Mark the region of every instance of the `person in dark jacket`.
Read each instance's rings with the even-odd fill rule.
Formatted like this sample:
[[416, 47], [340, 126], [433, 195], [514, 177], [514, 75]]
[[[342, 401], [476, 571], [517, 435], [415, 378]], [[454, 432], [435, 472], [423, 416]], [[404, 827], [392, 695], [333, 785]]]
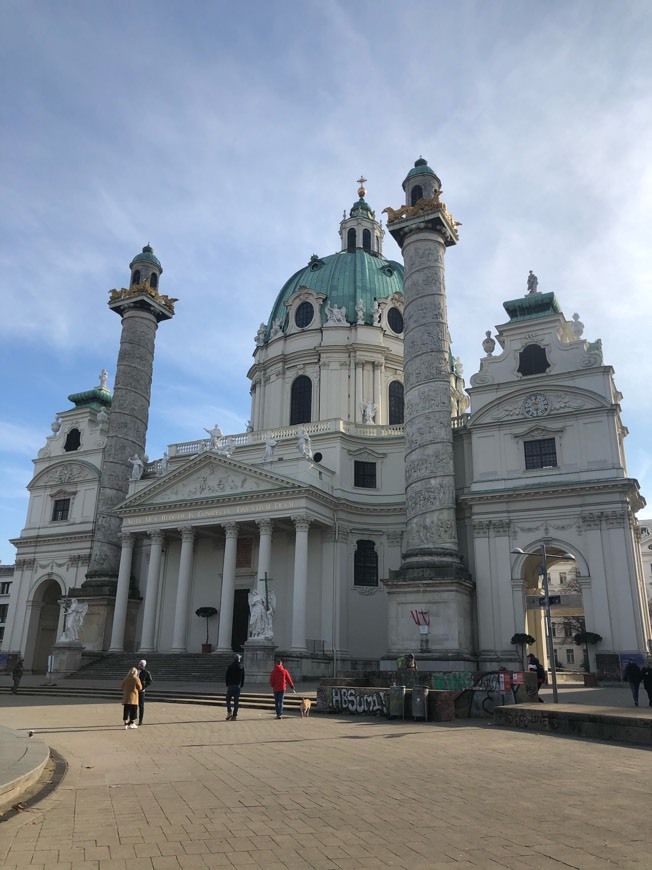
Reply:
[[539, 690], [546, 684], [547, 676], [545, 668], [534, 654], [530, 653], [528, 656], [528, 670], [531, 672], [535, 672], [537, 676], [537, 695], [539, 702], [543, 703], [543, 699], [538, 694]]
[[238, 714], [240, 693], [245, 681], [245, 670], [239, 654], [235, 654], [232, 662], [226, 670], [225, 681], [227, 687], [226, 696], [227, 715], [226, 720], [236, 721]]
[[17, 662], [12, 671], [13, 685], [10, 693], [17, 694], [18, 692], [18, 688], [24, 672], [24, 660], [20, 657]]
[[630, 659], [627, 664], [623, 672], [623, 681], [628, 683], [631, 691], [635, 706], [639, 706], [639, 689], [642, 678], [641, 669], [635, 661]]
[[277, 719], [282, 719], [284, 694], [288, 685], [296, 692], [290, 673], [284, 667], [281, 659], [276, 659], [275, 665], [270, 675], [270, 684], [273, 690], [275, 703], [276, 715]]
[[147, 664], [146, 660], [141, 660], [138, 664], [137, 671], [142, 687], [143, 688], [139, 691], [138, 698], [139, 720], [137, 725], [142, 726], [143, 722], [145, 702], [144, 694], [146, 689], [151, 685], [152, 681], [151, 672], [145, 668]]
[[641, 669], [642, 681], [649, 700], [649, 706], [652, 707], [652, 659], [648, 658], [645, 663], [644, 667]]

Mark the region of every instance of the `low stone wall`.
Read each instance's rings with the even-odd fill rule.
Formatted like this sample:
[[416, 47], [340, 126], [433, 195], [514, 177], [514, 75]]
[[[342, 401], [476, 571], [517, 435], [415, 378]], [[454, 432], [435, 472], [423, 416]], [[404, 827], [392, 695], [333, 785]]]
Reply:
[[494, 712], [494, 721], [496, 725], [573, 736], [590, 739], [614, 740], [625, 743], [652, 747], [652, 719], [640, 716], [593, 712], [588, 709], [574, 709], [551, 707], [546, 705], [545, 709], [524, 706], [514, 707], [498, 707]]

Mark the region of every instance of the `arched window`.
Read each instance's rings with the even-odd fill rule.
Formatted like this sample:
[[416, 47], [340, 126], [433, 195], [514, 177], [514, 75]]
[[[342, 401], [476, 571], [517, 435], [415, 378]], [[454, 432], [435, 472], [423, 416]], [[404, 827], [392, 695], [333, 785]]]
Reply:
[[133, 272], [132, 279], [132, 285], [138, 285], [141, 281], [141, 274], [140, 270], [136, 270]]
[[350, 228], [347, 233], [347, 252], [355, 252], [356, 248], [357, 240], [357, 236], [355, 228]]
[[363, 250], [367, 252], [371, 252], [371, 233], [369, 229], [363, 229]]
[[517, 371], [523, 376], [545, 373], [550, 366], [547, 357], [545, 349], [537, 344], [529, 344], [519, 353], [519, 366]]
[[152, 272], [150, 276], [150, 287], [153, 288], [157, 288], [157, 283], [158, 277], [156, 273]]
[[290, 425], [311, 422], [312, 392], [312, 380], [303, 374], [295, 379], [291, 388], [290, 415]]
[[389, 425], [398, 425], [404, 423], [404, 385], [399, 381], [392, 381], [389, 386]]
[[371, 540], [365, 540], [361, 539], [356, 541], [356, 550], [354, 554], [354, 585], [371, 587], [378, 586], [378, 555], [375, 550], [375, 542]]
[[417, 201], [423, 197], [423, 188], [419, 185], [415, 185], [411, 191], [410, 202], [411, 206], [415, 205]]
[[71, 452], [79, 449], [81, 442], [81, 436], [80, 431], [76, 428], [74, 428], [69, 431], [63, 448], [65, 452]]

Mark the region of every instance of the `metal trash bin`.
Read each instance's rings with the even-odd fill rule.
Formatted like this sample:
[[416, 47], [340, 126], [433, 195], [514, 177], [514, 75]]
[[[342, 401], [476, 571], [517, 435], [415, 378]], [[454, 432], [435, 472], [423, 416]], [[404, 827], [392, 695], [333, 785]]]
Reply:
[[389, 718], [396, 718], [405, 719], [405, 700], [406, 690], [405, 686], [391, 686], [389, 689]]
[[419, 686], [412, 687], [412, 716], [414, 719], [423, 718], [426, 722], [428, 719], [428, 698], [429, 690], [427, 687]]

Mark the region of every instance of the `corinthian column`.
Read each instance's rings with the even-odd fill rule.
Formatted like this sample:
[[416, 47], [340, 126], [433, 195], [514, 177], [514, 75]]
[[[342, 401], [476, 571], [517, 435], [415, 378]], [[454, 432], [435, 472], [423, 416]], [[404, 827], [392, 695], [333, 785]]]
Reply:
[[293, 596], [292, 625], [291, 650], [306, 651], [306, 609], [307, 587], [308, 549], [308, 534], [311, 521], [309, 517], [305, 515], [291, 517], [295, 525], [295, 546]]
[[141, 633], [141, 642], [139, 652], [144, 653], [156, 651], [155, 640], [155, 632], [162, 554], [165, 537], [161, 529], [149, 532], [151, 543], [144, 606], [143, 622]]
[[187, 630], [188, 610], [191, 582], [195, 531], [190, 525], [179, 529], [182, 536], [182, 542], [180, 560], [172, 648], [172, 652], [185, 652], [187, 648]]
[[124, 638], [127, 612], [132, 559], [134, 543], [134, 534], [126, 532], [121, 534], [121, 541], [122, 545], [118, 577], [110, 647], [109, 652], [124, 652]]
[[218, 635], [218, 647], [217, 652], [228, 652], [232, 650], [232, 631], [235, 583], [238, 525], [234, 522], [222, 524], [225, 531], [225, 546]]

